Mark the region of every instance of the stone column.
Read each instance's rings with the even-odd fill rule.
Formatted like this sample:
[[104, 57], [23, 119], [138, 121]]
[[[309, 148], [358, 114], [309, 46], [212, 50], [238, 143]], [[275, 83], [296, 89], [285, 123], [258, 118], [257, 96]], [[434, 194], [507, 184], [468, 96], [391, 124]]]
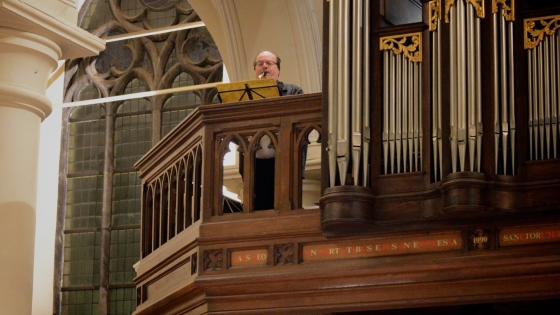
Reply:
[[22, 303], [22, 301], [31, 301], [33, 278], [33, 263], [34, 243], [39, 131], [41, 121], [50, 113], [50, 104], [44, 93], [49, 73], [55, 69], [57, 59], [60, 54], [60, 48], [50, 41], [30, 33], [1, 27], [0, 32], [0, 234], [5, 241], [0, 248], [0, 292], [0, 310], [10, 310], [17, 314], [31, 314], [31, 303]]
[[[47, 81], [51, 72], [56, 69], [58, 60], [98, 54], [104, 47], [103, 41], [72, 24], [62, 19], [68, 16], [68, 3], [57, 0], [30, 1], [26, 0], [0, 0], [0, 236], [2, 240], [0, 248], [0, 314], [25, 315], [31, 314], [32, 307], [34, 250], [39, 140], [40, 122], [49, 115], [52, 107], [46, 96]], [[54, 257], [44, 257], [49, 260]], [[44, 183], [52, 185], [57, 183]]]

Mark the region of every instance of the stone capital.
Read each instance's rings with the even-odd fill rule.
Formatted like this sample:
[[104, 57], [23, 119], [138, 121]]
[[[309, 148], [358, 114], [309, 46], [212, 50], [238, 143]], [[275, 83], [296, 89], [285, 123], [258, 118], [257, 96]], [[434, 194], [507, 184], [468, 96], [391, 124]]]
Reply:
[[76, 9], [69, 1], [57, 0], [0, 0], [0, 27], [11, 28], [35, 34], [50, 40], [60, 47], [61, 54], [59, 57], [60, 60], [77, 58], [96, 55], [105, 49], [105, 41], [76, 26], [75, 13]]
[[59, 60], [77, 58], [97, 55], [106, 48], [103, 40], [76, 26], [73, 13], [77, 10], [69, 0], [0, 0], [0, 96], [0, 106], [22, 109], [35, 113], [42, 121], [51, 113], [52, 106], [46, 95], [47, 82], [51, 73], [56, 69]]

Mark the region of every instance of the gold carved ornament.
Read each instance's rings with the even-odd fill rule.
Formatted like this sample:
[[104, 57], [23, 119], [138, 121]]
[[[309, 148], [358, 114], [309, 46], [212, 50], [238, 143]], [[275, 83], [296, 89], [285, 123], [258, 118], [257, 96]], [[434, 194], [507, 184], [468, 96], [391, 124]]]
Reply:
[[515, 13], [514, 8], [515, 0], [492, 0], [492, 13], [497, 13], [498, 11], [498, 5], [502, 5], [503, 14], [504, 18], [508, 21], [514, 21], [515, 19]]
[[421, 39], [422, 37], [420, 32], [416, 33], [401, 35], [389, 36], [380, 38], [380, 50], [392, 50], [395, 55], [398, 55], [402, 53], [413, 62], [422, 62], [421, 45]]
[[[553, 35], [560, 27], [560, 15], [553, 16], [530, 19], [524, 19], [524, 26], [525, 32], [524, 45], [525, 49], [532, 49], [539, 45], [539, 43], [543, 40], [545, 35]], [[537, 29], [535, 28], [541, 26]]]
[[480, 18], [484, 18], [485, 16], [484, 4], [484, 0], [466, 0], [466, 3], [470, 3], [475, 9], [478, 17]]
[[[467, 4], [471, 4], [475, 9], [478, 17], [480, 18], [484, 18], [485, 16], [484, 4], [484, 0], [464, 0]], [[445, 0], [445, 22], [448, 23], [450, 22], [449, 16], [449, 12], [451, 8], [451, 6], [455, 4], [455, 0]], [[458, 0], [461, 1], [463, 0]]]
[[448, 23], [450, 22], [449, 16], [449, 12], [451, 8], [452, 4], [453, 6], [455, 2], [455, 0], [445, 0], [445, 22]]
[[429, 31], [436, 31], [438, 26], [439, 19], [441, 18], [441, 0], [433, 0], [429, 2]]

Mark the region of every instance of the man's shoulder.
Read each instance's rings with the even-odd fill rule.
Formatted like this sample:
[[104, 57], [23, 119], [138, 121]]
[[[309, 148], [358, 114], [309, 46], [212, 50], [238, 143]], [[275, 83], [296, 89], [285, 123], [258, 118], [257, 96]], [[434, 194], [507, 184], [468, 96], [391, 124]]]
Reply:
[[278, 80], [278, 84], [281, 96], [292, 95], [302, 94], [304, 93], [302, 89], [297, 85], [288, 83], [284, 83]]

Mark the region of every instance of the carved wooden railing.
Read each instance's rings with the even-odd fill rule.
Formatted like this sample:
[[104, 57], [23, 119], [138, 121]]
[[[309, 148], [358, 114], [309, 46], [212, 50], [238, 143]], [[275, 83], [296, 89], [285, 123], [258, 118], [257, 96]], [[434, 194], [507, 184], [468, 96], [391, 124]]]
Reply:
[[222, 215], [227, 214], [228, 207], [222, 207], [225, 197], [220, 192], [224, 176], [223, 157], [230, 152], [230, 144], [235, 143], [240, 158], [238, 162], [244, 164], [235, 166], [243, 173], [239, 179], [242, 183], [241, 198], [243, 202], [242, 207], [236, 211], [229, 212], [251, 212], [255, 210], [253, 197], [257, 183], [256, 176], [263, 176], [255, 170], [255, 161], [259, 150], [263, 149], [263, 137], [267, 137], [270, 142], [265, 149], [275, 152], [274, 167], [274, 196], [273, 209], [281, 211], [302, 208], [302, 184], [304, 155], [303, 148], [309, 144], [309, 134], [315, 130], [320, 133], [320, 114], [319, 110], [321, 99], [319, 94], [315, 94], [313, 99], [284, 98], [272, 100], [270, 105], [259, 106], [251, 103], [245, 103], [235, 106], [235, 111], [231, 112], [217, 106], [205, 109], [203, 113], [210, 116], [216, 114], [212, 119], [211, 129], [214, 137], [211, 148], [210, 169], [212, 176], [209, 181], [213, 183], [213, 194], [208, 194], [208, 198], [212, 198], [209, 203], [213, 215]]
[[[142, 219], [141, 250], [143, 258], [147, 256], [194, 223], [200, 220], [202, 213], [202, 190], [203, 154], [204, 142], [201, 115], [196, 112], [189, 116], [188, 125], [181, 125], [181, 134], [179, 138], [176, 133], [172, 133], [167, 136], [138, 162], [136, 166], [140, 171], [140, 176], [143, 180], [142, 188]], [[161, 151], [160, 146], [167, 147]]]
[[[321, 94], [305, 95], [229, 104], [202, 105], [198, 108], [163, 139], [136, 164], [143, 182], [142, 211], [142, 257], [146, 257], [177, 235], [197, 222], [215, 216], [229, 215], [233, 216], [253, 211], [254, 173], [256, 151], [260, 149], [261, 138], [266, 135], [271, 141], [269, 147], [275, 149], [274, 210], [283, 212], [302, 207], [303, 184], [309, 179], [302, 180], [305, 160], [311, 153], [303, 149], [310, 143], [309, 136], [315, 131], [321, 133]], [[243, 174], [237, 174], [237, 182], [241, 182], [241, 201], [237, 210], [227, 206], [223, 192], [227, 170], [224, 166], [224, 157], [230, 150], [230, 143], [235, 143], [243, 164], [241, 169], [238, 164], [229, 170], [237, 173], [239, 168]]]

